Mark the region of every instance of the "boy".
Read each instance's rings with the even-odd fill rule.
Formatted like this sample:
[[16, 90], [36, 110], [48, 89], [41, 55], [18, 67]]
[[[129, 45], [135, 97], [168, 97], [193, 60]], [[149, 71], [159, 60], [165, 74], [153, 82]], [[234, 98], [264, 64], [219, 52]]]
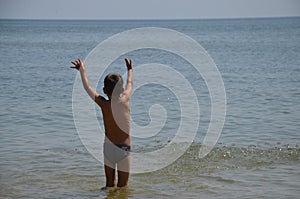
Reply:
[[82, 81], [84, 88], [88, 94], [100, 107], [102, 111], [105, 131], [104, 152], [104, 163], [106, 179], [106, 187], [115, 187], [115, 169], [117, 166], [118, 176], [118, 180], [117, 187], [127, 187], [128, 185], [130, 156], [129, 158], [130, 146], [130, 103], [129, 103], [132, 91], [133, 78], [132, 65], [132, 61], [126, 58], [125, 60], [128, 72], [127, 77], [127, 81], [125, 91], [123, 87], [123, 80], [120, 74], [114, 73], [108, 74], [105, 78], [103, 91], [109, 99], [107, 100], [96, 92], [90, 85], [86, 75], [84, 63], [80, 59], [70, 62], [75, 66], [70, 66], [70, 68], [74, 68], [80, 71]]

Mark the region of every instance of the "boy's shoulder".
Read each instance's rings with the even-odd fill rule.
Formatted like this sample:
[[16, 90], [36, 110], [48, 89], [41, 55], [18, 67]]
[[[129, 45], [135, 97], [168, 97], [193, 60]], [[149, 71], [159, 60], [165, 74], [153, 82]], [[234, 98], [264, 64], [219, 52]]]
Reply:
[[105, 99], [103, 96], [99, 95], [98, 95], [95, 100], [96, 103], [101, 107], [106, 106], [104, 105], [108, 104], [109, 100]]

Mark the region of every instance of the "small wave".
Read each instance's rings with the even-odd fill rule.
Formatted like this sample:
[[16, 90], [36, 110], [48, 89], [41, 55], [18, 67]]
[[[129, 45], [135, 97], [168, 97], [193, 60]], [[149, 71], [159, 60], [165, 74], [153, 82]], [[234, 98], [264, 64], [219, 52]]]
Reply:
[[274, 147], [265, 149], [260, 148], [254, 145], [250, 145], [247, 147], [225, 146], [218, 146], [214, 148], [208, 155], [203, 158], [198, 158], [199, 151], [201, 144], [193, 143], [186, 153], [177, 160], [174, 163], [163, 170], [168, 170], [168, 172], [191, 172], [201, 174], [208, 174], [220, 171], [226, 170], [230, 170], [242, 168], [247, 169], [252, 169], [264, 166], [267, 166], [279, 164], [288, 164], [299, 163], [300, 147], [298, 146], [293, 147], [289, 145], [279, 146]]

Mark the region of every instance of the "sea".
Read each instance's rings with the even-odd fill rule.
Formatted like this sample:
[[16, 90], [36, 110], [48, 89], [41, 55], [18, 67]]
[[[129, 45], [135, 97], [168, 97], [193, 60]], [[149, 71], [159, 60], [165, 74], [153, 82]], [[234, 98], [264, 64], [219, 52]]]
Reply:
[[[300, 17], [285, 18], [211, 19], [170, 20], [0, 20], [0, 160], [0, 198], [223, 198], [299, 198], [300, 194], [300, 44]], [[120, 55], [110, 66], [103, 66], [99, 59], [99, 68], [107, 67], [104, 74], [100, 76], [95, 88], [102, 96], [103, 78], [111, 70], [122, 74], [126, 72], [124, 56], [133, 60], [133, 75], [140, 65], [151, 63], [158, 63], [166, 65], [180, 73], [191, 85], [190, 89], [183, 90], [185, 98], [195, 93], [201, 117], [189, 118], [189, 121], [199, 120], [199, 125], [192, 125], [184, 132], [178, 132], [182, 119], [182, 104], [173, 88], [157, 83], [145, 84], [134, 90], [131, 99], [131, 122], [141, 127], [149, 125], [155, 116], [152, 110], [157, 105], [164, 108], [165, 123], [160, 130], [143, 136], [143, 131], [134, 133], [131, 138], [132, 152], [139, 153], [158, 151], [169, 145], [178, 133], [183, 137], [196, 127], [196, 134], [183, 154], [162, 168], [150, 172], [131, 173], [129, 180], [129, 187], [125, 189], [100, 189], [106, 184], [103, 163], [95, 158], [83, 144], [74, 119], [73, 103], [72, 99], [75, 79], [79, 77], [77, 71], [69, 68], [70, 62], [78, 58], [85, 60], [96, 46], [107, 39], [124, 31], [149, 27], [164, 28], [179, 32], [196, 41], [203, 47], [214, 62], [223, 80], [226, 96], [226, 118], [220, 135], [211, 151], [204, 157], [199, 157], [199, 152], [211, 122], [212, 104], [210, 92], [204, 79], [187, 60], [173, 53], [159, 49], [140, 49]], [[103, 132], [102, 114], [99, 107], [95, 105], [96, 119], [99, 123], [99, 133]], [[164, 74], [162, 79], [174, 85], [177, 81], [172, 75]], [[134, 76], [134, 85], [141, 83], [138, 77]], [[188, 46], [182, 44], [181, 51], [188, 51]], [[149, 168], [152, 160], [145, 155]], [[169, 38], [162, 35], [161, 39], [167, 42]], [[82, 88], [82, 96], [88, 97]], [[183, 89], [179, 83], [177, 90]]]

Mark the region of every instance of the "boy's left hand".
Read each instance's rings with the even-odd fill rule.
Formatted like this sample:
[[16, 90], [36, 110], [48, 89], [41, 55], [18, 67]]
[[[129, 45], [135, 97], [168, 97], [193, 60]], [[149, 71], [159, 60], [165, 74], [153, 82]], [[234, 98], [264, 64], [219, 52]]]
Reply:
[[129, 61], [126, 57], [125, 59], [126, 65], [128, 70], [132, 69], [132, 60], [130, 59]]
[[79, 59], [76, 60], [71, 62], [73, 65], [74, 63], [74, 66], [70, 66], [70, 68], [74, 68], [75, 69], [80, 70], [80, 68], [84, 68], [84, 66], [83, 62]]

